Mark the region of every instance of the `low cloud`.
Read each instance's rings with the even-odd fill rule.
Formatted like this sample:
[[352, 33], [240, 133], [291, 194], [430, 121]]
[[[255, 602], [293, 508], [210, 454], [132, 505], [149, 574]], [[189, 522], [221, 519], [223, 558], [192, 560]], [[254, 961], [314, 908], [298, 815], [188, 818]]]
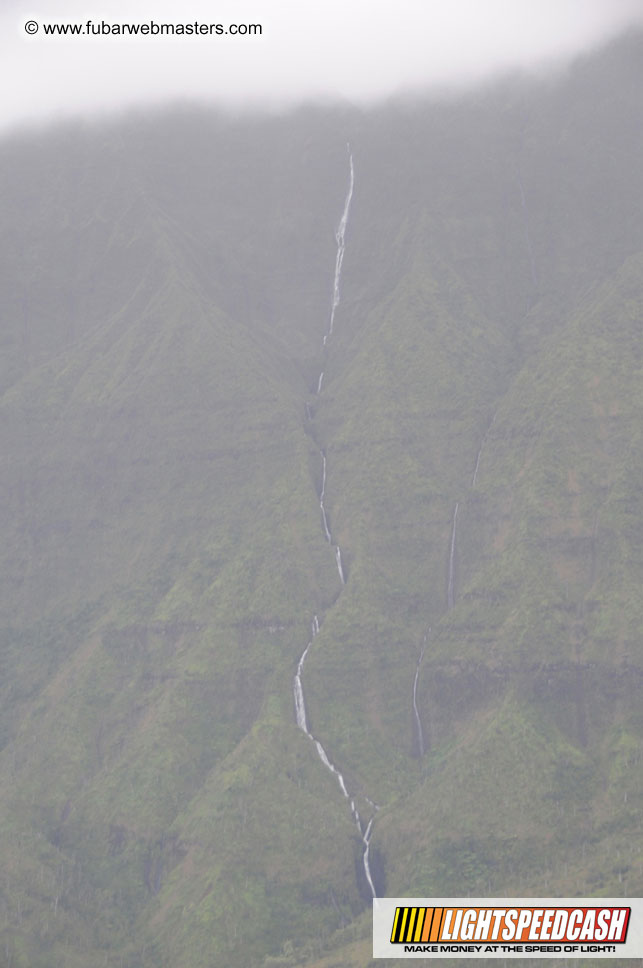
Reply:
[[[365, 0], [328, 0], [323, 4], [309, 0], [222, 0], [215, 5], [198, 0], [179, 5], [161, 0], [134, 3], [108, 0], [96, 5], [74, 0], [48, 0], [46, 9], [37, 9], [27, 0], [7, 0], [0, 18], [3, 91], [0, 125], [7, 126], [16, 122], [188, 98], [211, 100], [236, 107], [246, 105], [278, 106], [316, 98], [369, 102], [394, 93], [439, 85], [468, 84], [517, 67], [533, 69], [550, 62], [559, 62], [596, 45], [632, 24], [643, 24], [643, 6], [639, 0], [401, 0], [387, 4]], [[111, 31], [115, 24], [210, 24], [216, 20], [226, 30], [232, 25], [261, 25], [261, 36], [149, 34], [135, 38]], [[47, 36], [44, 25], [76, 25], [84, 31], [76, 36]], [[38, 26], [33, 34], [24, 28], [28, 20]], [[89, 20], [99, 36], [86, 27]]]

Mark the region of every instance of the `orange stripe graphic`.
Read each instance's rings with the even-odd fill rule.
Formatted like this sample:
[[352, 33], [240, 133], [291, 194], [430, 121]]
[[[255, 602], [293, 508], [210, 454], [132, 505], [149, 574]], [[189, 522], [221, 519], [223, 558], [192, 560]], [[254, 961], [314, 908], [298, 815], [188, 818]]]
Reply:
[[437, 942], [440, 938], [445, 909], [443, 908], [437, 908], [434, 912], [433, 924], [430, 935], [430, 942]]
[[425, 911], [424, 928], [421, 937], [421, 942], [424, 943], [428, 942], [429, 937], [429, 933], [431, 928], [434, 912], [434, 908], [426, 908]]

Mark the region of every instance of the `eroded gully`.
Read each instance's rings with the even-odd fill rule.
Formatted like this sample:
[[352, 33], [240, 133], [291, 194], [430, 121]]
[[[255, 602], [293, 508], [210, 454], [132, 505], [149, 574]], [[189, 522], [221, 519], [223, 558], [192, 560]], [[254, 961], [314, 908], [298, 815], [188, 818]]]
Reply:
[[[302, 678], [307, 657], [320, 630], [320, 622], [316, 614], [311, 622], [311, 637], [299, 659], [293, 682], [293, 692], [296, 723], [314, 744], [318, 755], [325, 768], [334, 776], [342, 794], [347, 801], [363, 845], [362, 860], [365, 878], [373, 899], [377, 896], [370, 864], [370, 846], [375, 816], [379, 807], [365, 797], [373, 812], [368, 821], [364, 824], [357, 807], [357, 797], [349, 788], [343, 775], [311, 728], [307, 712]], [[340, 302], [340, 288], [345, 249], [345, 239], [354, 187], [354, 168], [352, 154], [348, 145], [349, 175], [349, 185], [340, 221], [335, 235], [337, 245], [331, 309], [327, 330], [323, 338], [323, 349], [327, 346], [333, 334], [336, 312]], [[327, 472], [327, 459], [324, 450], [320, 448], [319, 452], [322, 464], [322, 480], [319, 498], [322, 532], [325, 540], [333, 550], [339, 578], [342, 587], [346, 585], [347, 579], [343, 564], [340, 546], [334, 542], [325, 503]], [[322, 366], [317, 382], [315, 396], [319, 396], [323, 390], [324, 370]], [[306, 403], [306, 417], [309, 423], [313, 420], [313, 409]]]
[[[420, 758], [424, 756], [426, 746], [422, 724], [417, 704], [417, 690], [421, 664], [427, 647], [427, 636], [432, 632], [430, 627], [424, 638], [423, 647], [417, 661], [413, 683], [412, 704], [414, 731], [414, 744]], [[455, 605], [456, 592], [455, 571], [457, 524], [459, 502], [455, 503], [453, 514], [449, 550], [449, 557], [447, 579], [447, 611], [451, 611]], [[475, 488], [482, 454], [489, 434], [496, 418], [495, 412], [480, 443], [476, 457], [474, 470], [470, 486], [471, 490]]]

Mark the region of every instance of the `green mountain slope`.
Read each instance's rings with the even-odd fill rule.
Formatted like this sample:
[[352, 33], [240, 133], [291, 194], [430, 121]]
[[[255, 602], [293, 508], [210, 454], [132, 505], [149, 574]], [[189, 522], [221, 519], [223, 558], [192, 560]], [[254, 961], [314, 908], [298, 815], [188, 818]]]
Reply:
[[[378, 894], [639, 894], [643, 886], [635, 839], [641, 825], [641, 532], [643, 235], [641, 38], [634, 35], [579, 63], [568, 75], [542, 83], [513, 81], [462, 99], [372, 111], [306, 110], [280, 118], [225, 119], [204, 111], [176, 112], [7, 139], [0, 147], [3, 190], [2, 464], [0, 810], [5, 836], [0, 939], [11, 967], [367, 965], [371, 892], [363, 862], [365, 823], [373, 816], [370, 867]], [[349, 799], [294, 719], [293, 679], [316, 615], [320, 625], [302, 671], [308, 726], [344, 777]], [[335, 326], [326, 346], [339, 222], [349, 181], [348, 140], [356, 168]], [[320, 508], [321, 487], [332, 542], [326, 542]], [[350, 812], [351, 797], [363, 820], [360, 834]], [[341, 547], [342, 584], [333, 545]]]

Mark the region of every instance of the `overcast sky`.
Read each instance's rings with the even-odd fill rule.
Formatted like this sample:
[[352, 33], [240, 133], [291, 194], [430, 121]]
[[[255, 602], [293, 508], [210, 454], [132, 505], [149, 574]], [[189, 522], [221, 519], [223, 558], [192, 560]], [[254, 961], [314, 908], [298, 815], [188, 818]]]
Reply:
[[[593, 47], [633, 23], [643, 24], [643, 0], [287, 0], [151, 0], [3, 0], [0, 16], [1, 126], [5, 128], [23, 120], [81, 113], [186, 97], [204, 98], [235, 105], [292, 103], [313, 97], [335, 97], [364, 102], [396, 92], [439, 84], [468, 83], [519, 66], [531, 69]], [[262, 24], [262, 37], [203, 36], [126, 38], [83, 35], [71, 38], [45, 36], [44, 24], [85, 24], [90, 18], [95, 26], [103, 24], [183, 23]], [[38, 25], [36, 33], [28, 34], [24, 26], [28, 20]]]

